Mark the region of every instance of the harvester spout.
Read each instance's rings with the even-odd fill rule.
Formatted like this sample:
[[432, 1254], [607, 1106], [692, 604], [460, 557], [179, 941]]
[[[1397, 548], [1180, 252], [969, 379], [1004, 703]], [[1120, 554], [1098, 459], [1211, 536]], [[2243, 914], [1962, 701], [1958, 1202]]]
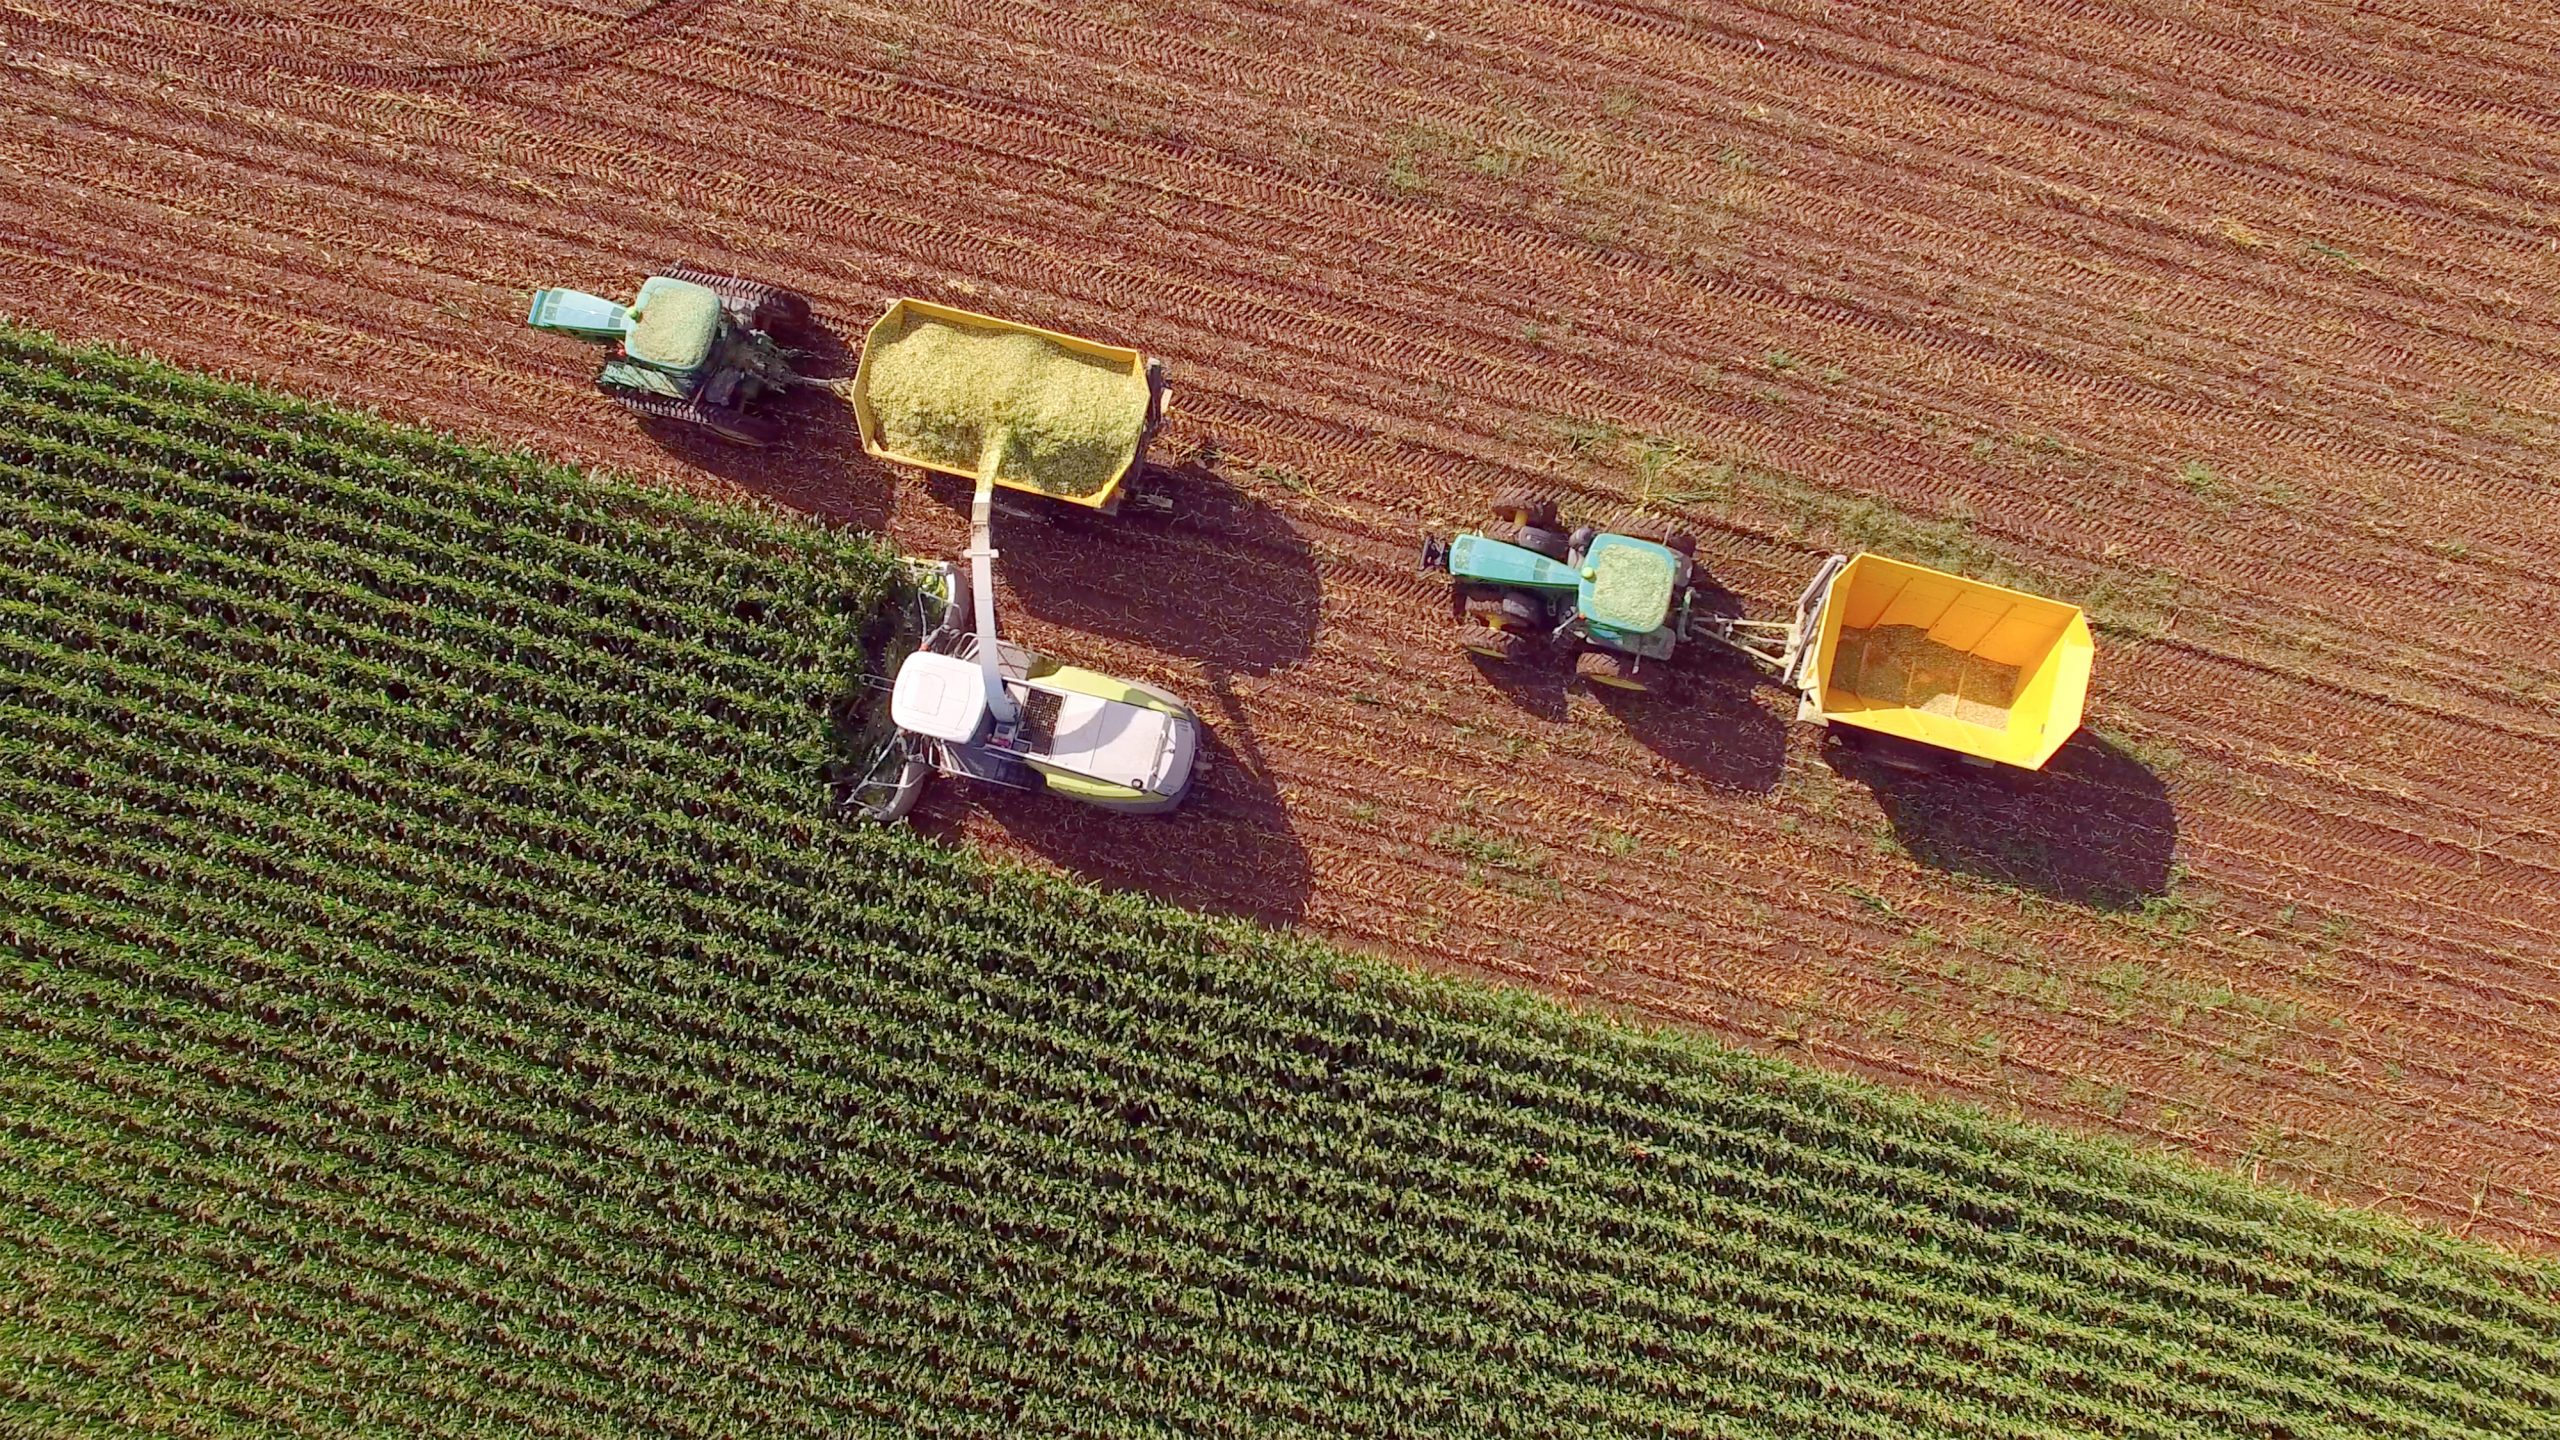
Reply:
[[988, 711], [998, 725], [1012, 724], [1019, 712], [1003, 682], [996, 625], [993, 563], [998, 553], [992, 543], [992, 516], [994, 477], [1004, 451], [1004, 437], [1000, 432], [987, 448], [976, 481], [971, 508], [971, 543], [965, 553], [970, 562], [977, 656], [984, 680]]

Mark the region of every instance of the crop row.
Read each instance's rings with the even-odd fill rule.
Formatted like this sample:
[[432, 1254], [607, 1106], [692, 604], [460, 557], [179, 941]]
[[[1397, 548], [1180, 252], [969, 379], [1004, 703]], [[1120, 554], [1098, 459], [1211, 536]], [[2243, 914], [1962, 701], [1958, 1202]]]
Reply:
[[0, 1303], [0, 1413], [45, 1429], [181, 1411], [204, 1433], [1625, 1434], [2486, 1436], [2529, 1433], [2560, 1412], [2560, 1304], [2548, 1269], [2160, 1165], [1356, 960], [1308, 943], [997, 867], [906, 835], [827, 824], [817, 764], [869, 666], [859, 638], [889, 565], [858, 539], [680, 502], [0, 328], [0, 1215], [0, 1262], [23, 1279]]

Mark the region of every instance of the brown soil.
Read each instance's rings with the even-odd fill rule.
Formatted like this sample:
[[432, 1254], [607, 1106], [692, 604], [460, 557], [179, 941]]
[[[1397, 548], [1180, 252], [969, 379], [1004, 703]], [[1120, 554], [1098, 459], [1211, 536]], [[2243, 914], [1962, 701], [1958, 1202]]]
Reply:
[[[521, 324], [537, 285], [624, 294], [649, 267], [680, 258], [805, 289], [843, 335], [908, 293], [1145, 348], [1171, 365], [1182, 514], [1004, 533], [1010, 613], [1025, 641], [1197, 696], [1221, 749], [1200, 805], [1162, 824], [941, 793], [931, 821], [1095, 876], [1533, 984], [2017, 1112], [2157, 1142], [2511, 1243], [2560, 1244], [2560, 494], [2560, 29], [2502, 6], [1757, 3], [1694, 19], [1639, 4], [1352, 3], [1325, 12], [1198, 0], [1085, 9], [1000, 1], [917, 14], [752, 0], [704, 4], [139, 5], [76, 0], [0, 17], [0, 306], [56, 328], [708, 489], [741, 487], [942, 549], [961, 535], [958, 486], [871, 466], [846, 413], [813, 396], [796, 449], [759, 455], [642, 434], [592, 392], [588, 351]], [[1688, 656], [1677, 698], [1568, 695], [1566, 663], [1488, 671], [1449, 644], [1446, 596], [1414, 570], [1414, 539], [1524, 485], [1557, 492], [1570, 519], [1676, 515], [1716, 577], [1762, 615], [1781, 609], [1823, 552], [1862, 544], [2082, 601], [2101, 627], [2091, 727], [2036, 785], [1904, 778], [1828, 752], [1737, 664]]]

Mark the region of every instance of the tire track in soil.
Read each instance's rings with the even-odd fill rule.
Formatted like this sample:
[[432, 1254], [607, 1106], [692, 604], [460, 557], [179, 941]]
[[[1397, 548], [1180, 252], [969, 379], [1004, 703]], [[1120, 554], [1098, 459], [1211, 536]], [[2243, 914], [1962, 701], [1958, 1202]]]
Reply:
[[[98, 84], [74, 96], [0, 86], [16, 161], [53, 161], [40, 202], [0, 206], [0, 284], [63, 297], [59, 324], [714, 491], [733, 484], [844, 514], [879, 506], [907, 544], [949, 547], [960, 527], [946, 497], [862, 465], [833, 421], [807, 456], [747, 460], [658, 451], [594, 406], [574, 356], [479, 310], [530, 276], [604, 285], [673, 254], [778, 274], [848, 323], [902, 289], [1125, 336], [1176, 360], [1176, 444], [1219, 443], [1248, 494], [1295, 537], [1238, 529], [1230, 506], [1124, 539], [1164, 593], [1322, 607], [1295, 660], [1237, 670], [1244, 632], [1113, 633], [1113, 614], [1151, 601], [1134, 568], [1048, 557], [1066, 587], [1010, 597], [1025, 639], [1217, 699], [1221, 742], [1249, 749], [1175, 823], [1061, 853], [1061, 815], [940, 796], [934, 820], [987, 843], [1195, 902], [1243, 909], [2025, 1112], [2261, 1164], [2268, 1175], [2529, 1243], [2554, 1237], [2560, 839], [2548, 824], [2556, 716], [2498, 672], [2554, 614], [2550, 431], [2468, 432], [2359, 378], [2485, 380], [2529, 422], [2538, 393], [2499, 368], [2554, 351], [2560, 274], [2517, 253], [2511, 217], [2547, 221], [2548, 177], [2510, 163], [2422, 180], [2424, 234], [2357, 236], [2387, 280], [2364, 288], [2310, 267], [2210, 265], [2209, 179], [2247, 172], [2369, 195], [2392, 168], [2471, 145], [2434, 87], [2339, 78], [2335, 154], [2304, 156], [2299, 52], [2209, 44], [2209, 103], [2104, 162], [2168, 199], [2137, 208], [2059, 203], [2077, 164], [2038, 152], [2039, 127], [2086, 124], [2100, 73], [2171, 79], [2151, 57], [2086, 53], [2102, 7], [1945, 15], [1909, 55], [1880, 50], [1873, 20], [1750, 12], [1736, 35], [1801, 34], [1810, 57], [1632, 39], [1634, 87], [1782, 158], [1750, 244], [1703, 270], [1658, 225], [1597, 244], [1575, 230], [1711, 183], [1722, 164], [1604, 119], [1590, 94], [1534, 105], [1572, 55], [1489, 39], [1466, 54], [1290, 15], [1311, 44], [1252, 74], [1224, 30], [1251, 10], [1201, 3], [1154, 32], [1054, 17], [1001, 31], [849, 6], [787, 16], [745, 4], [706, 12], [683, 48], [528, 87], [497, 80], [425, 112], [309, 76], [127, 81], [147, 49], [91, 46]], [[1707, 727], [1485, 679], [1437, 646], [1438, 599], [1404, 558], [1419, 521], [1461, 519], [1490, 488], [1542, 479], [1590, 511], [1623, 505], [1627, 477], [1555, 443], [1549, 416], [1703, 427], [1826, 492], [1938, 515], [1968, 506], [1977, 544], [2067, 581], [2103, 577], [2118, 544], [2160, 559], [2219, 620], [2108, 640], [2098, 718], [2184, 758], [2157, 773], [2191, 913], [2106, 912], [1915, 859], [1934, 842], [1713, 666], [1697, 674]], [[1530, 198], [1445, 166], [1417, 196], [1385, 184], [1382, 116], [1402, 105], [1460, 127], [1508, 106], [1599, 179]], [[2252, 512], [2248, 547], [2142, 470], [2175, 446], [2339, 475], [2385, 508]], [[1746, 596], [1781, 595], [1834, 524], [1741, 509], [1698, 514], [1717, 573]], [[2028, 420], [2070, 437], [2076, 471], [2002, 471], [1911, 433], [1935, 416], [1981, 431]], [[2418, 539], [2368, 525], [2410, 507], [2480, 534], [2485, 569], [2444, 582]], [[160, 214], [150, 196], [202, 165], [272, 192], [263, 209]], [[2175, 283], [2207, 293], [2169, 318], [2158, 354], [2111, 349], [2109, 309]], [[1835, 387], [1786, 376], [1692, 380], [1779, 342], [1852, 371]], [[2269, 347], [2338, 374], [2271, 404], [2246, 366]], [[2108, 813], [2131, 795], [2094, 770], [2086, 821], [2140, 852], [2162, 827]], [[1542, 853], [1533, 873], [1488, 873], [1447, 843], [1459, 827]], [[1522, 957], [1515, 938], [1559, 913], [1586, 942]], [[1989, 78], [2033, 75], [2038, 110], [1980, 102]], [[1945, 138], [1892, 196], [1894, 156], [1932, 126]], [[2021, 53], [1986, 71], [1970, 47], [2005, 20]], [[2012, 839], [2052, 848], [2074, 827], [2026, 810]], [[2067, 285], [2079, 240], [2123, 272]], [[1519, 329], [1561, 313], [1586, 327], [1541, 345]], [[2283, 322], [2349, 313], [2365, 337]], [[1903, 96], [1902, 114], [1854, 114], [1867, 93]], [[280, 314], [272, 297], [309, 281], [309, 312]], [[1292, 152], [1292, 121], [1343, 153]], [[1746, 115], [1780, 94], [1809, 121]], [[912, 36], [899, 73], [877, 47]]]

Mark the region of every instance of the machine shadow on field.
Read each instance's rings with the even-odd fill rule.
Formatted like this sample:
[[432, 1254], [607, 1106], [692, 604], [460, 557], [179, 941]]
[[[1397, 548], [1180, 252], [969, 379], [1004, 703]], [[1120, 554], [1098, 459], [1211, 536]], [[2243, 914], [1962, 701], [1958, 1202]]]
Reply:
[[2054, 899], [2102, 910], [2129, 908], [2169, 890], [2179, 823], [2162, 779], [2121, 749], [2083, 729], [2039, 773], [1989, 772], [1961, 766], [1937, 773], [1915, 773], [1882, 765], [1833, 738], [1822, 749], [1832, 768], [1871, 787], [1898, 841], [1913, 858], [1935, 868], [2027, 889]]
[[[1518, 660], [1506, 662], [1471, 656], [1486, 683], [1523, 711], [1546, 722], [1569, 723], [1573, 693], [1586, 693], [1639, 743], [1690, 777], [1726, 790], [1763, 794], [1778, 785], [1786, 760], [1787, 723], [1765, 710], [1756, 697], [1764, 682], [1748, 662], [1708, 641], [1692, 641], [1681, 647], [1658, 690], [1638, 693], [1575, 680], [1569, 647], [1540, 645]], [[1702, 579], [1699, 600], [1711, 612], [1738, 614], [1738, 603], [1729, 591]]]
[[[1108, 517], [1065, 505], [1040, 505], [1034, 514], [1000, 514], [995, 526], [1005, 584], [1026, 612], [1049, 624], [1136, 644], [1195, 662], [1211, 675], [1263, 676], [1298, 664], [1312, 652], [1321, 611], [1321, 582], [1311, 548], [1278, 512], [1234, 486], [1206, 452], [1179, 465], [1149, 466], [1149, 485], [1172, 498], [1172, 513], [1155, 516], [1132, 506]], [[938, 497], [965, 510], [969, 499], [961, 482], [934, 475], [928, 479]]]
[[1018, 792], [937, 782], [915, 813], [914, 824], [938, 838], [952, 839], [970, 808], [980, 809], [1012, 841], [1074, 875], [1109, 888], [1134, 890], [1180, 906], [1279, 925], [1301, 919], [1313, 887], [1313, 866], [1236, 705], [1224, 686], [1213, 685], [1213, 694], [1194, 697], [1205, 726], [1205, 770], [1179, 810], [1161, 817], [1116, 814], [1042, 792]]
[[[726, 441], [696, 426], [653, 420], [640, 420], [640, 429], [672, 459], [796, 511], [868, 531], [886, 530], [896, 485], [891, 471], [864, 452], [853, 407], [833, 389], [808, 385], [770, 401], [770, 412], [784, 421], [786, 434], [779, 444], [761, 448]], [[851, 372], [852, 353], [832, 331], [822, 331], [803, 348], [795, 362], [808, 373], [823, 376]]]
[[1671, 684], [1656, 692], [1639, 694], [1595, 686], [1589, 692], [1639, 743], [1686, 774], [1723, 790], [1764, 794], [1777, 786], [1786, 764], [1787, 723], [1758, 703], [1763, 680], [1745, 661], [1729, 655], [1712, 653], [1683, 659]]

